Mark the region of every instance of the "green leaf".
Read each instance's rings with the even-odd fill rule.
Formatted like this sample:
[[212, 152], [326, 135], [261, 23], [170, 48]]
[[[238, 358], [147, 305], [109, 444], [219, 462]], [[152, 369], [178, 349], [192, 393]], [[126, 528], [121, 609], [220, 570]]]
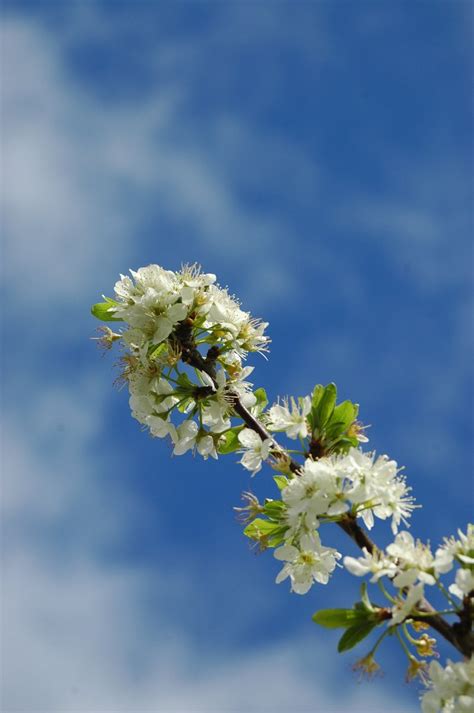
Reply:
[[243, 426], [239, 426], [231, 428], [227, 431], [220, 437], [217, 449], [218, 453], [224, 455], [234, 452], [240, 448], [241, 444], [238, 438], [238, 433], [242, 430]]
[[348, 451], [352, 447], [358, 447], [359, 443], [358, 439], [354, 435], [354, 437], [345, 436], [338, 440], [337, 447], [337, 452], [344, 452]]
[[287, 477], [282, 475], [275, 475], [277, 476], [273, 476], [273, 478], [276, 484], [280, 491], [287, 487], [288, 483], [289, 482]]
[[269, 547], [275, 548], [284, 543], [286, 532], [288, 528], [286, 527], [284, 528], [282, 527], [271, 536], [268, 538], [267, 543]]
[[157, 346], [152, 345], [151, 350], [148, 356], [149, 359], [152, 360], [156, 359], [167, 350], [167, 346], [166, 342], [162, 342]]
[[335, 422], [331, 421], [329, 426], [324, 429], [325, 435], [325, 443], [332, 443], [337, 441], [343, 435], [346, 430], [346, 425], [342, 422]]
[[350, 401], [346, 400], [341, 403], [334, 408], [333, 415], [331, 419], [331, 426], [336, 423], [341, 424], [342, 428], [341, 432], [345, 430], [352, 424], [355, 419], [356, 415], [356, 410], [354, 406]]
[[[180, 413], [187, 413], [190, 406], [194, 401], [192, 398], [188, 398], [177, 404], [176, 407]], [[195, 410], [195, 408], [193, 412], [194, 414]]]
[[102, 321], [123, 321], [123, 319], [118, 317], [113, 316], [114, 312], [109, 312], [110, 308], [117, 305], [117, 302], [109, 298], [105, 298], [106, 301], [104, 302], [94, 304], [91, 308], [91, 312], [93, 316]]
[[316, 418], [317, 408], [324, 392], [324, 386], [319, 384], [314, 387], [312, 394], [312, 405], [311, 410], [307, 417], [312, 433], [317, 427], [317, 420]]
[[347, 629], [339, 641], [338, 646], [338, 652], [342, 653], [343, 652], [351, 649], [368, 636], [376, 625], [376, 621], [367, 621], [356, 624]]
[[364, 614], [352, 609], [327, 609], [316, 612], [312, 617], [314, 622], [326, 628], [345, 628], [354, 626], [356, 624], [360, 624], [366, 622], [366, 617]]
[[320, 384], [319, 384], [314, 387], [314, 388], [312, 396], [312, 409], [316, 409], [317, 408], [322, 397], [324, 392], [324, 386]]
[[244, 534], [251, 539], [258, 541], [261, 541], [263, 537], [269, 546], [275, 547], [284, 541], [284, 536], [288, 528], [288, 526], [260, 518], [257, 518], [244, 528]]
[[264, 514], [272, 520], [279, 522], [283, 519], [286, 511], [286, 507], [282, 500], [278, 500], [266, 499], [264, 505]]
[[321, 397], [316, 411], [316, 425], [320, 430], [328, 423], [332, 416], [336, 402], [337, 396], [337, 389], [335, 383], [330, 383], [325, 387], [324, 392]]
[[269, 403], [265, 389], [262, 387], [258, 387], [253, 393], [257, 400], [255, 406], [252, 408], [257, 408], [258, 413], [261, 413]]
[[270, 534], [280, 526], [275, 523], [265, 519], [257, 518], [248, 524], [244, 530], [244, 534], [249, 537], [253, 537], [257, 534], [259, 535], [263, 534], [265, 535]]

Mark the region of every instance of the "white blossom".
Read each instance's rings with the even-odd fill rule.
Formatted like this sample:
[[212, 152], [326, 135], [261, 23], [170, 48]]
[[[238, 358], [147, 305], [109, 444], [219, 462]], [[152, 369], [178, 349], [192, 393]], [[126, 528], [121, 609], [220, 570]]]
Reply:
[[156, 403], [154, 408], [157, 413], [164, 413], [171, 410], [179, 401], [178, 397], [175, 393], [172, 385], [167, 380], [161, 377], [154, 380], [151, 385], [151, 390], [156, 396]]
[[110, 306], [110, 311], [129, 324], [132, 329], [142, 330], [148, 340], [157, 345], [168, 338], [177, 324], [185, 319], [192, 312], [205, 319], [204, 328], [209, 330], [227, 350], [234, 351], [241, 359], [250, 351], [264, 351], [268, 349], [269, 338], [264, 334], [267, 324], [251, 317], [249, 313], [242, 310], [239, 303], [228, 294], [227, 290], [215, 285], [215, 275], [202, 273], [194, 266], [184, 268], [179, 274], [166, 270], [157, 265], [150, 265], [130, 272], [131, 277], [122, 275], [120, 280], [115, 284], [115, 294], [117, 305]]
[[458, 534], [459, 540], [453, 537], [445, 538], [444, 543], [435, 553], [435, 568], [438, 573], [446, 573], [452, 569], [454, 558], [465, 565], [474, 565], [474, 525], [469, 523], [465, 534], [458, 528]]
[[319, 525], [318, 516], [324, 515], [331, 516], [336, 516], [348, 511], [349, 507], [344, 491], [344, 479], [338, 477], [334, 469], [334, 461], [330, 458], [322, 458], [315, 461], [308, 457], [298, 476], [293, 478], [282, 491], [282, 498], [287, 506], [287, 515], [288, 521], [293, 530], [297, 530], [299, 526], [297, 521], [300, 516], [308, 520], [313, 528]]
[[375, 582], [383, 576], [393, 577], [397, 571], [396, 565], [381, 551], [376, 548], [372, 554], [365, 548], [363, 548], [364, 557], [356, 558], [346, 556], [343, 560], [343, 564], [350, 573], [356, 576], [364, 576], [367, 574], [372, 574], [370, 581]]
[[153, 414], [154, 408], [154, 400], [151, 393], [149, 395], [132, 391], [129, 400], [130, 409], [133, 417], [141, 423], [146, 423], [146, 419]]
[[401, 521], [406, 522], [414, 507], [413, 498], [409, 494], [411, 488], [406, 485], [405, 479], [401, 476], [396, 462], [383, 455], [376, 458], [374, 453], [364, 453], [358, 449], [352, 448], [347, 455], [337, 460], [337, 469], [351, 478], [353, 484], [347, 495], [353, 503], [358, 504], [370, 503], [371, 507], [362, 509], [359, 514], [368, 529], [372, 529], [374, 522], [374, 516], [381, 519], [392, 518], [392, 531], [395, 535]]
[[224, 369], [218, 369], [215, 380], [204, 372], [199, 372], [200, 377], [205, 385], [213, 389], [213, 395], [207, 399], [202, 411], [203, 423], [209, 427], [214, 433], [220, 433], [230, 428], [231, 424], [229, 417], [232, 410], [233, 397], [237, 396], [243, 405], [249, 408], [255, 404], [256, 398], [252, 392], [252, 384], [244, 379], [253, 372], [254, 367], [246, 367], [238, 370], [232, 379], [228, 379]]
[[308, 437], [309, 433], [307, 417], [311, 410], [311, 397], [303, 397], [297, 403], [294, 398], [285, 401], [281, 404], [274, 404], [269, 410], [267, 415], [268, 419], [267, 424], [269, 429], [273, 431], [284, 431], [289, 438], [295, 439]]
[[227, 343], [229, 348], [237, 352], [240, 356], [244, 356], [249, 351], [268, 351], [269, 338], [263, 334], [268, 324], [251, 317], [249, 313], [242, 310], [238, 301], [231, 297], [226, 290], [211, 284], [207, 293], [207, 301], [201, 306], [199, 311], [206, 317], [205, 326], [208, 330], [213, 331]]
[[261, 469], [263, 461], [269, 457], [271, 443], [270, 439], [262, 439], [258, 433], [245, 427], [238, 435], [239, 440], [246, 450], [240, 461], [241, 464], [254, 475]]
[[448, 661], [444, 669], [437, 660], [431, 662], [428, 670], [429, 676], [428, 690], [423, 695], [421, 699], [421, 706], [423, 713], [471, 713], [474, 709], [474, 657], [468, 660], [457, 662]]
[[[167, 270], [158, 265], [149, 265], [121, 276], [114, 286], [115, 301], [107, 299], [109, 312], [129, 326], [118, 337], [128, 351], [122, 358], [123, 370], [119, 380], [129, 383], [131, 415], [149, 428], [152, 435], [160, 437], [170, 434], [174, 442], [174, 454], [180, 454], [194, 448], [204, 457], [218, 457], [212, 434], [219, 434], [231, 428], [234, 402], [237, 397], [248, 410], [256, 407], [257, 399], [247, 378], [253, 367], [242, 368], [242, 361], [248, 351], [267, 351], [269, 338], [264, 334], [267, 324], [255, 319], [241, 308], [240, 303], [224, 289], [215, 284], [216, 275], [203, 273], [196, 265], [185, 266], [178, 272]], [[198, 371], [201, 384], [194, 384], [188, 373], [173, 372], [184, 350], [197, 350], [203, 358], [200, 345], [205, 343], [216, 350], [209, 363], [213, 371]], [[261, 446], [255, 442], [241, 461], [256, 473], [259, 456], [268, 457], [270, 441]], [[184, 413], [199, 416], [199, 425], [188, 417], [181, 425], [171, 423], [170, 415], [181, 402]], [[186, 359], [187, 364], [194, 365], [192, 360]], [[208, 375], [215, 371], [215, 379]]]
[[176, 437], [176, 429], [174, 425], [168, 420], [159, 416], [149, 415], [145, 420], [146, 425], [148, 426], [152, 435], [156, 437], [163, 438], [167, 436], [167, 435], [171, 435], [173, 441]]
[[418, 540], [416, 542], [410, 533], [403, 531], [396, 536], [395, 541], [386, 548], [386, 552], [393, 558], [397, 565], [398, 573], [392, 582], [399, 588], [411, 585], [417, 580], [429, 585], [433, 585], [437, 582], [432, 574], [434, 559], [429, 547]]
[[470, 595], [474, 590], [474, 570], [467, 568], [461, 568], [457, 570], [454, 583], [449, 586], [449, 591], [460, 599]]
[[299, 594], [307, 593], [315, 581], [326, 585], [330, 575], [336, 566], [336, 560], [342, 556], [335, 549], [322, 546], [318, 533], [314, 533], [302, 535], [297, 545], [287, 544], [277, 548], [274, 553], [274, 558], [286, 562], [277, 576], [275, 583], [279, 583], [289, 577], [291, 581], [291, 590]]
[[282, 492], [282, 497], [288, 506], [288, 515], [293, 518], [300, 514], [309, 513], [316, 515], [337, 516], [347, 512], [352, 504], [358, 506], [359, 510], [358, 514], [369, 528], [373, 526], [374, 516], [383, 519], [392, 516], [392, 530], [396, 532], [401, 519], [405, 519], [413, 508], [412, 499], [408, 494], [409, 489], [398, 473], [397, 464], [383, 455], [375, 460], [373, 454], [365, 454], [353, 447], [347, 455], [329, 456], [315, 460], [308, 458], [299, 473]]
[[211, 435], [203, 435], [197, 442], [197, 450], [202, 457], [206, 459], [210, 456], [215, 459], [218, 458], [214, 440]]
[[423, 597], [424, 587], [423, 583], [419, 583], [409, 587], [405, 598], [400, 598], [392, 608], [392, 617], [389, 624], [390, 626], [394, 626], [403, 622], [411, 614], [413, 610]]
[[176, 433], [172, 435], [175, 445], [173, 451], [174, 455], [181, 455], [191, 449], [195, 446], [199, 430], [198, 425], [194, 420], [186, 420], [176, 429]]
[[452, 552], [445, 546], [441, 546], [436, 550], [433, 564], [435, 571], [437, 575], [444, 574], [448, 572], [452, 569], [453, 565], [454, 556]]

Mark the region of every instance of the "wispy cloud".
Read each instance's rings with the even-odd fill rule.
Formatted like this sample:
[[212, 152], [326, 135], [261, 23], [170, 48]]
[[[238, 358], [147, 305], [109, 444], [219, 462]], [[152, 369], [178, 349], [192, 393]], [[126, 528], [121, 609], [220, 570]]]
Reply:
[[158, 587], [151, 583], [149, 573], [133, 568], [108, 569], [86, 562], [53, 565], [46, 559], [17, 556], [14, 560], [6, 559], [3, 613], [3, 647], [8, 653], [3, 666], [3, 709], [11, 713], [46, 711], [50, 713], [147, 711], [157, 713], [172, 711], [201, 712], [222, 711], [236, 713], [270, 711], [312, 713], [344, 709], [348, 704], [354, 712], [377, 711], [383, 706], [392, 713], [405, 713], [416, 709], [402, 700], [392, 707], [386, 701], [386, 682], [361, 687], [344, 672], [348, 679], [343, 689], [337, 687], [337, 675], [321, 641], [317, 642], [311, 637], [297, 636], [240, 651], [228, 652], [208, 646], [205, 640], [196, 643], [166, 611], [156, 618], [156, 604], [153, 626], [147, 620], [148, 608], [143, 606], [152, 590], [155, 597], [161, 588], [171, 586], [165, 576]]
[[[121, 487], [119, 479], [105, 480], [107, 448], [98, 449], [106, 416], [106, 391], [86, 372], [76, 384], [53, 385], [28, 404], [28, 409], [11, 408], [4, 430], [7, 445], [4, 460], [2, 514], [6, 544], [3, 551], [2, 644], [5, 655], [2, 668], [2, 708], [10, 713], [54, 713], [102, 711], [234, 711], [324, 711], [346, 706], [350, 700], [353, 711], [380, 710], [383, 685], [362, 689], [350, 680], [344, 694], [334, 691], [335, 680], [341, 663], [326, 656], [321, 638], [302, 634], [274, 636], [271, 641], [230, 647], [223, 638], [197, 636], [192, 615], [206, 616], [213, 627], [216, 614], [195, 605], [199, 597], [212, 604], [211, 591], [221, 589], [227, 575], [225, 562], [204, 571], [188, 555], [151, 568], [120, 557], [109, 559], [102, 554], [133, 537], [134, 524], [151, 516], [147, 503], [133, 498], [133, 493]], [[269, 607], [257, 581], [235, 595], [225, 594], [242, 631], [259, 628], [260, 611]], [[153, 503], [153, 518], [159, 518], [162, 505]], [[225, 625], [233, 640], [234, 623]], [[31, 391], [31, 384], [25, 384], [25, 392]], [[166, 549], [165, 541], [156, 547]]]
[[[84, 357], [85, 313], [99, 291], [110, 289], [118, 273], [152, 260], [174, 266], [197, 259], [229, 281], [237, 275], [239, 288], [257, 308], [294, 309], [301, 320], [291, 339], [285, 324], [286, 356], [284, 393], [306, 380], [309, 369], [325, 367], [329, 378], [343, 374], [365, 391], [369, 405], [385, 413], [387, 400], [404, 386], [424, 397], [429, 427], [419, 424], [420, 411], [403, 414], [406, 443], [417, 430], [419, 462], [431, 454], [438, 465], [456, 449], [453, 435], [432, 412], [452, 408], [466, 381], [467, 362], [462, 355], [441, 372], [438, 363], [424, 366], [420, 379], [399, 365], [413, 362], [408, 348], [392, 347], [389, 319], [382, 335], [370, 340], [361, 326], [372, 308], [369, 279], [355, 256], [377, 254], [423, 299], [440, 289], [455, 290], [466, 280], [465, 242], [452, 251], [452, 236], [465, 234], [464, 177], [451, 163], [417, 162], [401, 167], [387, 161], [387, 174], [412, 175], [411, 182], [393, 180], [381, 196], [354, 188], [354, 175], [342, 190], [322, 160], [296, 134], [265, 120], [285, 104], [285, 64], [274, 64], [274, 49], [311, 66], [311, 78], [339, 56], [320, 11], [302, 4], [296, 19], [293, 3], [281, 3], [278, 17], [263, 4], [226, 3], [218, 6], [199, 37], [185, 31], [170, 37], [153, 23], [131, 21], [135, 6], [109, 16], [92, 3], [73, 3], [59, 34], [46, 22], [12, 13], [5, 19], [2, 41], [6, 67], [3, 79], [5, 153], [4, 222], [7, 240], [8, 326], [15, 338], [8, 389], [9, 412], [4, 427], [4, 572], [4, 710], [52, 713], [103, 711], [282, 711], [365, 710], [409, 711], [407, 702], [387, 708], [387, 684], [361, 689], [348, 680], [343, 694], [338, 677], [346, 665], [329, 656], [319, 636], [281, 635], [262, 642], [228, 647], [211, 632], [203, 638], [190, 625], [194, 596], [225, 589], [226, 563], [202, 569], [193, 553], [147, 567], [124, 556], [106, 557], [135, 535], [137, 522], [161, 519], [163, 505], [147, 502], [119, 478], [112, 484], [104, 477], [123, 455], [116, 435], [104, 439], [111, 413], [109, 383], [100, 383]], [[79, 49], [125, 46], [132, 36], [140, 52], [127, 54], [123, 62], [136, 61], [147, 80], [132, 87], [120, 73], [106, 97], [78, 71], [70, 57]], [[259, 611], [271, 609], [266, 592], [248, 576], [253, 585], [240, 601], [239, 592], [229, 594], [229, 630], [260, 631]], [[464, 308], [453, 315], [455, 353], [465, 355], [466, 315]], [[237, 54], [250, 72], [261, 72], [245, 111], [239, 109], [245, 90]], [[199, 114], [195, 101], [196, 90], [209, 90], [210, 110]], [[366, 36], [386, 25], [386, 15], [378, 13]], [[370, 383], [356, 380], [366, 365], [370, 346]], [[432, 438], [447, 447], [445, 455], [429, 451]], [[260, 48], [269, 59], [265, 71], [254, 61]], [[201, 601], [201, 612], [212, 624], [215, 611]], [[341, 319], [331, 311], [334, 301], [348, 309]], [[438, 176], [452, 176], [450, 193]], [[385, 339], [389, 348], [377, 351], [376, 339]], [[222, 64], [209, 73], [217, 53]], [[152, 457], [144, 467], [154, 473]], [[225, 543], [218, 553], [225, 560]]]
[[[65, 61], [66, 46], [55, 39], [52, 33], [29, 20], [10, 17], [3, 25], [3, 52], [6, 65], [15, 69], [4, 76], [4, 133], [8, 138], [4, 158], [5, 186], [3, 204], [7, 243], [8, 274], [16, 277], [8, 281], [17, 301], [34, 301], [38, 306], [53, 299], [75, 302], [78, 294], [97, 285], [99, 278], [111, 282], [120, 270], [137, 259], [136, 234], [143, 235], [147, 215], [158, 213], [173, 237], [163, 234], [143, 237], [153, 245], [153, 256], [185, 254], [187, 259], [212, 260], [228, 272], [239, 272], [255, 303], [291, 289], [291, 278], [284, 262], [294, 227], [263, 204], [253, 207], [239, 196], [253, 187], [256, 196], [262, 184], [276, 195], [285, 193], [283, 176], [291, 172], [296, 189], [308, 196], [317, 181], [317, 170], [297, 147], [278, 137], [262, 136], [255, 126], [217, 111], [212, 127], [195, 126], [183, 106], [193, 85], [171, 72], [175, 79], [144, 94], [137, 105], [136, 100], [104, 103], [78, 83]], [[163, 43], [158, 53], [166, 55], [169, 43]], [[253, 289], [258, 275], [258, 290]]]
[[343, 213], [347, 220], [345, 225], [350, 225], [374, 244], [372, 248], [385, 254], [392, 265], [426, 297], [438, 294], [445, 289], [463, 287], [468, 291], [470, 283], [470, 258], [472, 250], [468, 237], [472, 230], [472, 212], [470, 208], [471, 179], [469, 167], [459, 160], [454, 160], [452, 154], [444, 157], [434, 150], [435, 158], [425, 155], [403, 161], [390, 155], [392, 151], [387, 147], [385, 155], [387, 183], [377, 196], [354, 195]]

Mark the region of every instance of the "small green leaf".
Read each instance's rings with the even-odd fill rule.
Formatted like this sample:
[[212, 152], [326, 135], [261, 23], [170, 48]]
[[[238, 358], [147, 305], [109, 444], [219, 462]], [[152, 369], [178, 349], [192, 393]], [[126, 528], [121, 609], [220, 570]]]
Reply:
[[326, 609], [316, 612], [312, 617], [314, 622], [326, 628], [347, 628], [365, 621], [365, 617], [358, 612], [352, 609]]
[[[189, 410], [190, 405], [194, 403], [194, 400], [191, 398], [187, 398], [176, 405], [176, 407], [180, 413], [188, 413], [188, 408]], [[196, 409], [194, 409], [193, 414], [195, 410]]]
[[244, 530], [244, 534], [251, 539], [258, 541], [265, 539], [268, 546], [275, 547], [284, 541], [284, 536], [288, 528], [288, 526], [260, 518], [255, 518]]
[[149, 352], [148, 357], [151, 361], [152, 360], [156, 359], [167, 350], [167, 346], [166, 342], [162, 342], [157, 346], [152, 345], [150, 349], [151, 349], [150, 354]]
[[246, 536], [253, 537], [256, 533], [265, 535], [270, 534], [280, 526], [268, 520], [260, 518], [257, 518], [244, 528], [244, 533]]
[[330, 425], [324, 429], [325, 431], [325, 443], [332, 443], [337, 441], [343, 434], [346, 430], [346, 425], [342, 422], [335, 422], [331, 420]]
[[238, 433], [242, 430], [243, 426], [239, 426], [231, 428], [227, 431], [220, 437], [217, 449], [218, 453], [224, 455], [234, 452], [240, 448], [241, 444], [238, 438]]
[[340, 423], [342, 426], [342, 431], [346, 430], [353, 422], [356, 416], [356, 410], [354, 406], [350, 401], [346, 400], [336, 406], [335, 406], [332, 418], [331, 419], [331, 426], [335, 423]]
[[337, 452], [344, 452], [348, 451], [352, 447], [358, 447], [359, 443], [358, 438], [354, 437], [345, 436], [338, 440], [337, 447]]
[[288, 483], [288, 479], [286, 476], [280, 475], [276, 475], [278, 476], [273, 476], [273, 478], [276, 484], [280, 491], [287, 487]]
[[285, 528], [275, 533], [267, 539], [267, 545], [272, 548], [275, 548], [284, 543], [286, 531], [289, 528]]
[[321, 384], [317, 384], [319, 385], [316, 385], [313, 391], [312, 398], [312, 409], [316, 409], [317, 408], [322, 397], [324, 392], [324, 388]]
[[365, 621], [354, 625], [347, 629], [339, 641], [338, 646], [338, 652], [342, 653], [343, 652], [351, 649], [368, 636], [376, 625], [376, 621], [369, 621]]
[[332, 416], [336, 402], [337, 396], [337, 389], [335, 383], [330, 383], [325, 387], [324, 392], [319, 402], [316, 413], [316, 424], [319, 429], [323, 428], [328, 423]]
[[114, 317], [114, 311], [110, 312], [110, 308], [115, 306], [119, 303], [109, 298], [104, 298], [107, 300], [104, 302], [94, 304], [91, 308], [91, 312], [93, 316], [102, 321], [123, 321], [123, 319], [118, 317]]
[[257, 400], [255, 406], [252, 408], [257, 408], [258, 413], [261, 413], [269, 403], [265, 389], [262, 387], [258, 387], [253, 393]]
[[266, 499], [264, 505], [264, 514], [272, 520], [279, 522], [282, 520], [285, 515], [286, 511], [286, 507], [284, 503], [280, 500]]

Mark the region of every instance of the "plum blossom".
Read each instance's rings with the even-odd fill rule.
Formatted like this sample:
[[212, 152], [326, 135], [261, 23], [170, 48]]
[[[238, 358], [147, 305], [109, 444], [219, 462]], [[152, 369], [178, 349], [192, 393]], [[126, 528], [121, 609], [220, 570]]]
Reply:
[[194, 447], [198, 436], [199, 428], [197, 423], [193, 420], [186, 420], [176, 429], [173, 435], [174, 448], [173, 453], [175, 455], [181, 455]]
[[404, 531], [397, 534], [395, 541], [386, 548], [386, 551], [397, 564], [398, 573], [392, 581], [399, 588], [411, 585], [417, 580], [429, 585], [434, 585], [436, 581], [432, 573], [434, 559], [429, 547], [418, 540], [416, 542], [410, 533]]
[[330, 575], [336, 566], [336, 562], [341, 556], [336, 549], [322, 546], [318, 533], [304, 534], [297, 544], [285, 544], [274, 551], [274, 558], [286, 562], [277, 576], [276, 583], [280, 583], [289, 577], [291, 581], [291, 590], [299, 594], [307, 593], [315, 581], [326, 585]]
[[444, 669], [438, 661], [431, 661], [428, 672], [429, 676], [428, 689], [421, 697], [421, 707], [423, 713], [465, 713], [471, 713], [474, 709], [474, 657], [468, 660], [453, 663], [449, 659]]
[[474, 524], [468, 524], [467, 529], [465, 534], [458, 528], [458, 539], [452, 537], [444, 539], [444, 544], [438, 548], [435, 554], [435, 568], [438, 573], [447, 573], [452, 568], [455, 558], [464, 565], [470, 566], [474, 565]]
[[267, 425], [271, 431], [284, 431], [289, 438], [295, 439], [308, 437], [309, 431], [307, 417], [311, 410], [311, 397], [300, 398], [298, 403], [292, 398], [283, 402], [283, 404], [275, 404], [269, 409]]
[[239, 462], [254, 475], [261, 469], [263, 461], [269, 457], [271, 445], [271, 439], [262, 439], [259, 434], [249, 428], [245, 428], [239, 432], [238, 439], [245, 449], [244, 454]]
[[356, 504], [370, 503], [371, 507], [362, 509], [359, 514], [367, 528], [371, 529], [374, 524], [374, 516], [381, 519], [392, 518], [392, 532], [396, 534], [401, 521], [407, 524], [407, 519], [414, 508], [413, 497], [409, 495], [411, 488], [407, 486], [404, 477], [400, 475], [399, 469], [396, 462], [383, 455], [376, 458], [374, 453], [364, 453], [358, 449], [352, 447], [348, 454], [338, 459], [337, 464], [338, 471], [347, 475], [352, 481], [352, 487], [347, 494], [351, 501]]
[[370, 581], [375, 582], [383, 576], [393, 577], [397, 571], [396, 565], [381, 551], [377, 549], [371, 554], [366, 548], [363, 548], [363, 557], [355, 558], [348, 556], [344, 557], [343, 563], [347, 570], [355, 576], [364, 576], [368, 574], [372, 574]]
[[423, 597], [424, 587], [423, 583], [419, 583], [409, 587], [405, 598], [400, 598], [392, 608], [392, 617], [390, 621], [390, 626], [394, 626], [403, 622], [413, 611], [413, 610]]
[[474, 570], [467, 568], [463, 569], [461, 568], [457, 570], [454, 583], [449, 586], [449, 591], [460, 599], [462, 599], [467, 596], [472, 596], [472, 592], [474, 592]]

